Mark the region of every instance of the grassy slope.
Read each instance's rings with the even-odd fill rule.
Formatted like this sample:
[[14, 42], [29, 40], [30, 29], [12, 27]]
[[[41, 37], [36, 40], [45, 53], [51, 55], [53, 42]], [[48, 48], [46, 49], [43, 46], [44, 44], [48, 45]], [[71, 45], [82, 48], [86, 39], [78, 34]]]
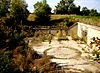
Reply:
[[99, 16], [97, 17], [85, 16], [73, 15], [51, 15], [51, 20], [61, 19], [65, 18], [69, 18], [78, 22], [82, 22], [88, 24], [98, 26], [100, 26], [100, 17]]
[[[57, 20], [61, 19], [68, 18], [75, 21], [76, 23], [76, 21], [79, 22], [77, 21], [81, 22], [92, 25], [99, 26], [100, 26], [100, 17], [99, 16], [97, 17], [86, 16], [72, 15], [49, 15], [51, 16], [51, 20]], [[29, 21], [34, 21], [35, 19], [34, 20], [35, 15], [34, 14], [30, 14], [28, 18]]]

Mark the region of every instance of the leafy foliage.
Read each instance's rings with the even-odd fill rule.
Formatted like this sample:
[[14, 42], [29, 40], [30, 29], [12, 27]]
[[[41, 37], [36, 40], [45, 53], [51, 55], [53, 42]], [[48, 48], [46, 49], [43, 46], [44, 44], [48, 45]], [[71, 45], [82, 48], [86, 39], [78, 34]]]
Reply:
[[58, 14], [79, 14], [80, 12], [80, 5], [78, 8], [74, 3], [73, 4], [74, 0], [61, 0], [59, 4], [58, 2], [58, 5], [57, 5], [55, 10], [54, 11]]
[[[29, 48], [27, 43], [25, 42], [24, 38], [31, 36], [33, 36], [34, 31], [32, 30], [32, 26], [30, 25], [24, 25], [24, 23], [22, 22], [26, 21], [27, 15], [26, 5], [23, 0], [12, 0], [10, 10], [10, 17], [1, 17], [0, 20], [0, 73], [40, 73], [41, 71], [41, 69], [37, 68], [39, 65], [37, 65], [37, 64], [33, 61], [37, 59], [39, 63], [39, 64], [42, 62], [42, 63], [41, 67], [43, 67], [42, 71], [43, 73], [47, 71], [48, 69], [48, 71], [55, 70], [56, 67], [53, 67], [51, 70], [51, 66], [52, 67], [48, 58], [47, 60], [45, 59], [43, 57], [40, 62], [39, 58], [40, 60], [41, 56], [34, 51]], [[48, 8], [45, 8], [47, 4], [46, 5], [46, 1], [44, 1], [43, 8], [44, 6], [45, 10], [48, 10]], [[46, 14], [42, 17], [48, 16], [48, 12], [42, 12]], [[35, 66], [36, 68], [36, 69], [33, 69]], [[5, 14], [8, 12], [4, 12]], [[39, 15], [42, 16], [42, 15], [43, 14]], [[43, 62], [42, 60], [42, 59], [43, 59]], [[46, 67], [48, 68], [45, 68]]]
[[81, 13], [83, 13], [81, 14], [85, 16], [89, 15], [90, 12], [88, 8], [87, 7], [83, 7]]
[[40, 25], [46, 25], [51, 24], [49, 22], [50, 18], [48, 14], [49, 14], [51, 13], [51, 9], [47, 3], [45, 2], [47, 1], [42, 1], [44, 2], [37, 2], [34, 6], [35, 11], [34, 12], [36, 16], [35, 19], [36, 23]]
[[6, 0], [1, 0], [0, 3], [0, 17], [5, 16], [6, 16], [6, 12], [8, 11], [6, 5]]
[[56, 7], [56, 10], [55, 8], [54, 13], [59, 14], [74, 14], [86, 16], [99, 16], [99, 14], [96, 9], [91, 9], [91, 10], [86, 7], [83, 7], [81, 12], [80, 9], [81, 7], [80, 6], [76, 6], [74, 3], [74, 0], [61, 0]]
[[27, 4], [23, 1], [25, 0], [12, 0], [11, 3], [10, 11], [10, 15], [14, 20], [16, 23], [21, 23], [25, 20], [26, 20], [27, 17], [29, 12], [28, 12], [27, 8]]
[[96, 11], [98, 10], [93, 9], [89, 10], [87, 7], [83, 7], [81, 13], [81, 15], [86, 16], [99, 16], [98, 12]]
[[11, 57], [12, 51], [8, 51], [0, 50], [0, 73], [10, 73], [8, 72], [12, 73], [12, 67], [11, 69], [12, 65], [12, 62]]
[[99, 15], [97, 11], [98, 10], [92, 9], [91, 8], [89, 16], [99, 16]]

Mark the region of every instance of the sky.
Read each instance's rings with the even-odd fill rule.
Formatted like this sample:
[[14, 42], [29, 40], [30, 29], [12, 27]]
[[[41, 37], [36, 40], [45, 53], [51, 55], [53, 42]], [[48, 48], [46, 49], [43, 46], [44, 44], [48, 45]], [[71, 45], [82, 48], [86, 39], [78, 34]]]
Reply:
[[[89, 9], [96, 9], [99, 13], [100, 11], [100, 0], [75, 0], [74, 2], [77, 6], [80, 5], [82, 7], [87, 7]], [[34, 9], [33, 5], [38, 1], [43, 1], [41, 0], [26, 0], [27, 5], [28, 3], [28, 8], [27, 8], [31, 13], [35, 10]], [[47, 0], [47, 2], [51, 8], [54, 9], [57, 4], [58, 3], [62, 0]], [[52, 11], [53, 11], [54, 10], [52, 10]]]

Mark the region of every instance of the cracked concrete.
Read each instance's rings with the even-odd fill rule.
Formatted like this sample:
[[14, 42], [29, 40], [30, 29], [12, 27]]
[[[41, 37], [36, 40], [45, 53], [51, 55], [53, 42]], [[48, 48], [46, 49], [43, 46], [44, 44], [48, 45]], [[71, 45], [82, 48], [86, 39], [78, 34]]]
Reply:
[[100, 65], [96, 62], [90, 61], [88, 52], [85, 52], [81, 49], [85, 48], [90, 49], [86, 44], [79, 44], [70, 37], [69, 38], [68, 36], [69, 40], [63, 40], [59, 43], [55, 38], [51, 41], [51, 44], [49, 44], [48, 40], [47, 42], [43, 42], [39, 45], [36, 45], [36, 43], [33, 47], [34, 50], [37, 51], [38, 54], [44, 54], [44, 52], [48, 55], [53, 56], [55, 57], [51, 59], [51, 62], [55, 62], [64, 69], [66, 73], [68, 73], [70, 71], [78, 73], [88, 73], [84, 71], [87, 71], [93, 73], [100, 73]]

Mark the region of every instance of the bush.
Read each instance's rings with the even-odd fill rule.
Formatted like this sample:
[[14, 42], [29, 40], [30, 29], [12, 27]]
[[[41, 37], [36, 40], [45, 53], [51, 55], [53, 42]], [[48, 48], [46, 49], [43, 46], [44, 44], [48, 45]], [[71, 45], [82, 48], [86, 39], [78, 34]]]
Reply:
[[12, 67], [11, 69], [12, 65], [12, 61], [11, 57], [12, 51], [6, 51], [2, 52], [0, 49], [0, 73], [12, 73]]
[[50, 25], [50, 17], [51, 16], [47, 15], [51, 13], [51, 9], [47, 3], [45, 2], [38, 2], [34, 5], [35, 11], [34, 12], [36, 16], [35, 19], [36, 23], [40, 25]]

